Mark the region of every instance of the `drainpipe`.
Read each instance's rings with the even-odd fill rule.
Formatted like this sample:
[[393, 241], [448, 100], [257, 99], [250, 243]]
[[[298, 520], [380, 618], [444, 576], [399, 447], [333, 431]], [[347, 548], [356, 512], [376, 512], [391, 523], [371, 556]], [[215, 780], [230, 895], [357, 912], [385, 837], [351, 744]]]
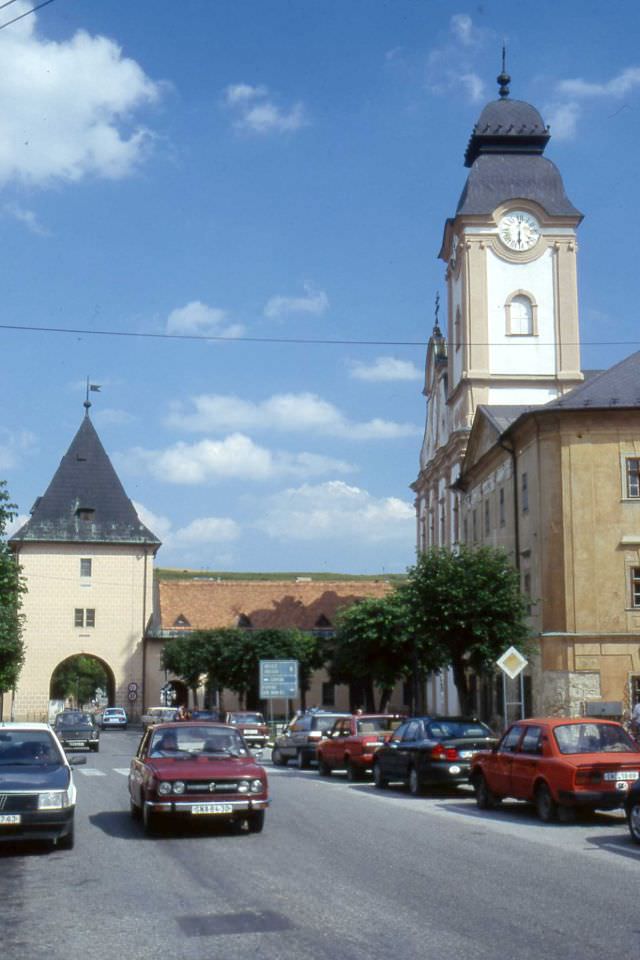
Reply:
[[146, 602], [147, 580], [147, 569], [148, 551], [145, 546], [144, 557], [143, 592], [142, 617], [142, 711], [143, 715], [146, 711], [146, 671], [147, 649], [146, 622]]

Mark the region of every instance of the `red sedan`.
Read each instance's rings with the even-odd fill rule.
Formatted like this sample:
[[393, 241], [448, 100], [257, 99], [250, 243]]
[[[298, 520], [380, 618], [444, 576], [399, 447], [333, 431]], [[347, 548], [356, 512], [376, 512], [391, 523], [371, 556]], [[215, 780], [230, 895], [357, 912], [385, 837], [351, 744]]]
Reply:
[[506, 732], [494, 750], [478, 752], [473, 758], [470, 778], [475, 790], [478, 806], [482, 809], [494, 808], [505, 797], [534, 802], [541, 821], [548, 822], [560, 814], [563, 819], [571, 819], [577, 808], [600, 809], [614, 809], [623, 805], [628, 795], [629, 787], [640, 779], [640, 748], [619, 723], [591, 718], [533, 718], [516, 722]]
[[245, 824], [249, 832], [258, 833], [263, 829], [266, 808], [269, 804], [266, 771], [255, 763], [239, 733], [227, 725], [195, 721], [158, 724], [148, 728], [130, 765], [129, 788], [132, 817], [142, 817], [146, 833], [153, 833], [160, 822], [184, 819], [194, 822], [206, 819], [227, 821], [241, 829]]
[[321, 776], [329, 776], [333, 770], [346, 770], [349, 781], [361, 780], [367, 771], [372, 768], [374, 753], [391, 735], [402, 722], [404, 718], [398, 715], [384, 714], [358, 714], [338, 719], [317, 746], [318, 771]]

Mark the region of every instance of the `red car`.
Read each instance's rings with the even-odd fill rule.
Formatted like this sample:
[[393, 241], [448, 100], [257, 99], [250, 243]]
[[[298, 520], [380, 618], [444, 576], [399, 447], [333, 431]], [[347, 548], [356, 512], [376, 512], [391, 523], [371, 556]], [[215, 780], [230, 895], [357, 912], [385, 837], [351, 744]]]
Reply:
[[349, 781], [362, 780], [366, 772], [372, 768], [374, 753], [391, 735], [402, 722], [405, 717], [388, 714], [357, 714], [352, 716], [338, 719], [317, 746], [318, 773], [322, 776], [329, 776], [333, 770], [346, 770]]
[[226, 714], [226, 723], [234, 727], [240, 732], [248, 746], [252, 749], [262, 750], [266, 745], [269, 737], [269, 728], [262, 714], [257, 712], [238, 711]]
[[559, 813], [563, 819], [571, 819], [576, 808], [613, 809], [624, 805], [630, 785], [640, 780], [640, 748], [619, 723], [592, 718], [533, 718], [513, 723], [493, 750], [479, 752], [473, 756], [470, 779], [474, 787], [478, 806], [482, 809], [491, 809], [506, 797], [533, 802], [542, 821], [549, 822]]
[[131, 813], [134, 818], [142, 818], [146, 832], [152, 834], [160, 822], [181, 819], [193, 822], [208, 819], [226, 821], [241, 829], [245, 824], [250, 832], [257, 833], [263, 829], [266, 808], [269, 804], [267, 776], [263, 768], [255, 763], [239, 733], [226, 725], [211, 722], [185, 721], [153, 725], [144, 733], [136, 755], [131, 762], [129, 777]]

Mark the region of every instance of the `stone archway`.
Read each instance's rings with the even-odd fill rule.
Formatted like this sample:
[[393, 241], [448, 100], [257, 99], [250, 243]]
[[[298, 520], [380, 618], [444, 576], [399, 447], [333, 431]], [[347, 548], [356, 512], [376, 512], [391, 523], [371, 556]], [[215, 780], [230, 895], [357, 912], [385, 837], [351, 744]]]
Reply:
[[178, 679], [174, 678], [169, 680], [165, 689], [168, 691], [167, 704], [175, 707], [183, 706], [188, 707], [189, 691], [185, 683]]
[[[76, 653], [65, 658], [56, 665], [49, 680], [49, 702], [59, 705], [61, 701], [67, 706], [86, 709], [115, 705], [116, 683], [112, 667], [101, 658], [89, 653]], [[97, 699], [101, 695], [100, 703]]]

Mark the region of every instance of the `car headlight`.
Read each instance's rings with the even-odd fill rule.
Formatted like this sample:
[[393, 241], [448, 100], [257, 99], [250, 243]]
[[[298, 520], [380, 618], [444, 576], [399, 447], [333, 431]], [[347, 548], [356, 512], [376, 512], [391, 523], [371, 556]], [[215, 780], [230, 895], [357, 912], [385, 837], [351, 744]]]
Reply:
[[173, 785], [173, 792], [176, 794], [184, 794], [185, 790], [185, 783], [181, 781], [176, 781]]
[[165, 781], [159, 783], [158, 789], [158, 793], [163, 796], [172, 793], [172, 783]]
[[68, 791], [50, 791], [38, 794], [38, 810], [49, 810], [62, 809], [70, 805], [70, 799]]
[[263, 792], [264, 788], [263, 782], [259, 779], [255, 779], [251, 781], [251, 793], [258, 793]]
[[241, 780], [238, 785], [238, 793], [248, 793], [250, 790], [250, 783], [246, 780]]

